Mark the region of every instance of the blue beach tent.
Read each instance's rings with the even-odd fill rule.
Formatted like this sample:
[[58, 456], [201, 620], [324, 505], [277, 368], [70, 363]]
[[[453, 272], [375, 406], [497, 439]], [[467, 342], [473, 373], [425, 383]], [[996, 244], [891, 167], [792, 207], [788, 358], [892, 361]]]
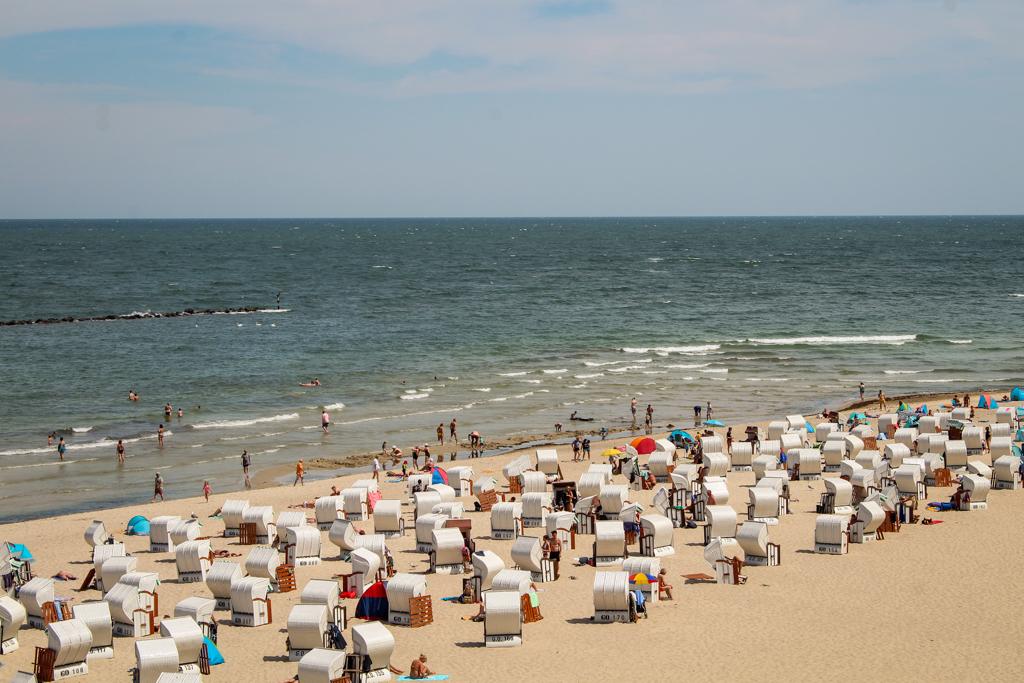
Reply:
[[212, 666], [219, 665], [225, 663], [225, 659], [215, 644], [208, 638], [204, 636], [204, 641], [206, 645], [209, 658], [209, 664]]
[[809, 421], [805, 421], [805, 427], [808, 433], [815, 433], [815, 429], [814, 428]]
[[25, 544], [6, 542], [7, 548], [12, 555], [21, 560], [28, 561], [32, 561], [35, 559]]
[[150, 525], [149, 521], [145, 516], [137, 515], [131, 518], [127, 524], [126, 533], [129, 535], [149, 535], [150, 531]]
[[1010, 401], [1024, 401], [1024, 390], [1020, 387], [1014, 387], [1010, 394]]

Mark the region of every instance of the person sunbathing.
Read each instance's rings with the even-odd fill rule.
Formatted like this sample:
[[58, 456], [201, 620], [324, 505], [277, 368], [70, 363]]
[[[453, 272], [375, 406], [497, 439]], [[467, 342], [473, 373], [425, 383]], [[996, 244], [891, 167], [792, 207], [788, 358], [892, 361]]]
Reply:
[[412, 661], [410, 668], [409, 679], [424, 679], [434, 674], [434, 672], [426, 666], [427, 659], [426, 655], [420, 654], [418, 658]]
[[56, 573], [53, 577], [53, 579], [63, 581], [75, 581], [79, 578], [65, 570], [61, 570]]

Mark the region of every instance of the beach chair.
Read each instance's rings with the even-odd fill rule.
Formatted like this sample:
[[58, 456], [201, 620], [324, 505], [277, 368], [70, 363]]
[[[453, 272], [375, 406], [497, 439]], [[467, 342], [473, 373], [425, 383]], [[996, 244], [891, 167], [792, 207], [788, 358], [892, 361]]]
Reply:
[[190, 540], [177, 545], [175, 551], [175, 561], [179, 583], [194, 583], [205, 582], [207, 573], [213, 561], [211, 546], [209, 540]]
[[328, 636], [328, 611], [326, 606], [322, 605], [299, 604], [292, 607], [287, 620], [287, 638], [286, 643], [289, 661], [298, 661], [310, 651], [317, 648], [334, 649], [344, 649], [340, 647], [331, 647], [337, 643], [332, 643]]
[[[278, 537], [276, 526], [273, 520], [273, 508], [269, 506], [250, 506], [243, 511], [242, 518], [240, 544], [270, 545]], [[253, 532], [253, 543], [246, 543], [244, 530], [245, 525], [255, 525], [250, 528]]]
[[817, 449], [809, 448], [801, 448], [787, 452], [787, 459], [789, 468], [793, 471], [793, 477], [803, 481], [821, 479], [822, 469], [821, 454]]
[[649, 557], [665, 557], [676, 554], [673, 542], [673, 526], [671, 520], [664, 515], [657, 513], [645, 513], [640, 516], [640, 537], [639, 542], [641, 555]]
[[757, 447], [758, 454], [769, 455], [777, 457], [782, 451], [781, 442], [777, 439], [768, 439], [758, 442]]
[[656, 481], [668, 481], [674, 468], [674, 452], [660, 451], [656, 451], [650, 454], [647, 465], [649, 471]]
[[192, 596], [182, 600], [175, 606], [173, 616], [177, 618], [187, 617], [191, 619], [198, 625], [204, 636], [208, 638], [213, 642], [217, 643], [217, 625], [215, 617], [216, 600], [197, 596]]
[[490, 513], [491, 538], [498, 540], [510, 540], [519, 536], [522, 532], [523, 503], [519, 502], [503, 502], [493, 506]]
[[855, 543], [865, 543], [880, 538], [879, 531], [886, 518], [886, 513], [879, 503], [864, 500], [857, 507], [856, 520], [849, 526], [849, 541]]
[[350, 573], [341, 575], [342, 581], [342, 592], [351, 593], [356, 599], [360, 598], [367, 588], [380, 578], [381, 560], [375, 554], [364, 548], [357, 548], [348, 555], [352, 570]]
[[280, 553], [274, 548], [269, 546], [257, 546], [250, 551], [245, 560], [244, 565], [246, 574], [252, 577], [266, 579], [271, 585], [271, 590], [276, 590], [277, 576], [277, 570], [281, 563]]
[[286, 563], [296, 567], [301, 566], [313, 566], [321, 564], [321, 535], [319, 530], [311, 526], [300, 526], [287, 528], [287, 541], [284, 548]]
[[395, 639], [392, 633], [380, 622], [371, 622], [352, 626], [352, 656], [360, 659], [357, 673], [352, 683], [367, 683], [392, 680], [390, 668], [390, 662], [395, 646]]
[[819, 444], [825, 443], [829, 435], [839, 431], [839, 425], [831, 422], [825, 422], [815, 425], [815, 442]]
[[342, 490], [341, 495], [343, 502], [343, 511], [346, 518], [352, 521], [357, 521], [366, 519], [368, 515], [367, 488], [360, 488], [350, 487]]
[[775, 525], [779, 524], [780, 510], [780, 494], [772, 488], [756, 486], [748, 489], [749, 501], [747, 507], [747, 514], [748, 520], [761, 522], [765, 524]]
[[535, 452], [536, 464], [535, 469], [547, 477], [552, 477], [561, 478], [561, 472], [559, 464], [557, 450], [553, 449], [537, 449]]
[[440, 492], [431, 490], [425, 490], [425, 491], [414, 493], [413, 498], [414, 520], [418, 520], [420, 516], [430, 514], [434, 508], [440, 504], [442, 500]]
[[159, 600], [157, 590], [159, 583], [159, 575], [149, 572], [129, 572], [121, 577], [117, 583], [113, 585], [102, 599], [108, 603], [113, 622], [113, 632], [115, 636], [124, 637], [141, 638], [156, 633], [156, 617], [159, 611]]
[[[323, 496], [315, 500], [314, 506], [316, 523], [319, 530], [329, 530], [335, 521], [344, 517], [344, 500], [342, 496]], [[393, 501], [394, 503], [399, 504], [399, 501]]]
[[467, 497], [473, 495], [473, 479], [475, 474], [472, 466], [456, 466], [447, 468], [449, 485], [454, 489], [457, 497]]
[[1007, 436], [992, 436], [990, 443], [990, 454], [993, 460], [1008, 455], [1013, 455], [1013, 446], [1011, 437]]
[[853, 514], [853, 487], [850, 481], [839, 478], [824, 478], [825, 492], [821, 496], [820, 502], [816, 509], [816, 513], [823, 514], [849, 515]]
[[514, 541], [511, 551], [511, 558], [513, 563], [518, 569], [530, 572], [531, 578], [534, 582], [547, 582], [556, 580], [554, 564], [551, 560], [543, 557], [541, 539], [534, 537], [521, 536]]
[[843, 439], [846, 457], [850, 459], [855, 459], [856, 457], [864, 447], [864, 443], [862, 439], [854, 434], [848, 432]]
[[19, 648], [18, 632], [27, 619], [27, 613], [23, 604], [8, 595], [0, 595], [0, 654], [5, 655], [15, 651]]
[[434, 528], [431, 532], [430, 572], [438, 574], [462, 574], [464, 569], [462, 560], [465, 543], [462, 533], [458, 528]]
[[853, 491], [853, 498], [855, 503], [859, 503], [864, 500], [870, 495], [878, 489], [874, 470], [861, 468], [853, 473], [850, 479]]
[[162, 619], [160, 626], [160, 634], [162, 638], [169, 639], [174, 642], [177, 652], [178, 671], [189, 673], [200, 673], [200, 662], [204, 655], [205, 645], [204, 639], [205, 635], [199, 624], [190, 616]]
[[776, 440], [791, 427], [790, 426], [787, 420], [774, 420], [769, 422], [766, 431], [768, 440]]
[[595, 573], [593, 587], [594, 621], [601, 623], [609, 623], [616, 622], [629, 623], [633, 622], [636, 611], [635, 604], [631, 599], [629, 588], [629, 575], [623, 571], [600, 571]]
[[336, 624], [343, 632], [347, 626], [347, 608], [341, 604], [340, 588], [336, 580], [312, 579], [306, 583], [300, 594], [300, 604], [323, 605], [327, 610], [327, 616], [329, 623]]
[[1001, 437], [1012, 437], [1011, 425], [1006, 423], [996, 423], [991, 425], [990, 426], [992, 438]]
[[388, 600], [388, 623], [398, 625], [404, 625], [413, 627], [432, 622], [432, 611], [430, 607], [430, 596], [426, 593], [427, 587], [425, 578], [421, 575], [411, 574], [398, 572], [386, 584], [385, 588]]
[[223, 537], [238, 537], [240, 533], [240, 527], [243, 521], [243, 515], [249, 504], [248, 500], [226, 499], [221, 508], [221, 516], [224, 526]]
[[779, 464], [778, 458], [774, 455], [759, 455], [752, 460], [751, 467], [755, 477], [755, 483], [764, 477], [766, 472], [772, 470], [776, 470]]
[[1020, 464], [1021, 460], [1017, 456], [1009, 455], [1005, 455], [995, 459], [993, 466], [993, 488], [1000, 489], [1016, 490], [1021, 488]]
[[707, 546], [713, 540], [717, 538], [734, 538], [737, 525], [737, 513], [730, 505], [707, 505], [706, 512], [707, 519], [704, 529], [704, 538], [703, 545]]
[[968, 461], [968, 449], [965, 441], [961, 440], [948, 440], [944, 442], [943, 458], [944, 458], [945, 467], [955, 470], [966, 468]]
[[887, 462], [890, 472], [889, 476], [891, 476], [891, 470], [900, 466], [905, 458], [911, 457], [911, 451], [907, 445], [899, 443], [888, 443], [883, 448], [883, 457]]
[[744, 553], [744, 564], [754, 566], [778, 566], [781, 562], [781, 548], [779, 544], [771, 543], [769, 539], [768, 525], [762, 522], [748, 521], [741, 524], [736, 533], [736, 542]]
[[576, 545], [575, 516], [573, 512], [564, 512], [555, 512], [548, 515], [545, 521], [545, 528], [548, 533], [554, 533], [563, 545], [563, 550], [568, 549], [575, 549]]
[[223, 560], [217, 560], [211, 566], [207, 573], [206, 584], [216, 602], [216, 610], [227, 610], [231, 608], [231, 585], [243, 576], [239, 563]]
[[514, 591], [499, 591], [491, 590], [484, 594], [483, 599], [485, 612], [484, 619], [484, 641], [486, 647], [514, 647], [522, 644], [522, 626], [523, 622], [520, 595]]
[[443, 516], [450, 520], [459, 519], [463, 518], [465, 511], [463, 504], [458, 501], [444, 501], [434, 506], [431, 511], [432, 514], [438, 514]]
[[734, 471], [749, 471], [752, 469], [754, 454], [754, 447], [753, 443], [747, 442], [734, 442], [731, 449], [731, 469]]
[[[703, 555], [705, 560], [710, 566], [714, 572], [714, 579], [716, 583], [726, 585], [740, 585], [746, 582], [746, 578], [742, 573], [743, 562], [736, 554], [739, 548], [738, 541], [734, 538], [715, 538], [705, 546]], [[687, 578], [698, 578], [697, 574]]]
[[824, 514], [817, 516], [815, 524], [814, 551], [821, 554], [846, 554], [848, 550], [850, 517], [846, 515]]
[[499, 571], [493, 578], [490, 590], [497, 591], [515, 591], [522, 595], [528, 595], [531, 590], [532, 577], [530, 572], [525, 570], [520, 570], [507, 568]]
[[168, 550], [172, 552], [180, 545], [185, 542], [198, 539], [201, 532], [201, 524], [197, 518], [190, 518], [171, 522], [166, 529], [171, 542], [171, 546]]
[[975, 474], [965, 473], [960, 476], [960, 484], [953, 497], [957, 510], [964, 511], [987, 510], [987, 498], [990, 488], [990, 479]]
[[699, 472], [704, 478], [711, 477], [725, 477], [730, 469], [730, 464], [729, 456], [722, 452], [715, 452], [709, 453], [705, 452], [702, 457]]
[[845, 443], [841, 441], [826, 441], [821, 450], [821, 456], [824, 461], [824, 470], [828, 472], [839, 471], [843, 460], [845, 459], [846, 452]]
[[905, 446], [913, 452], [916, 452], [916, 445], [919, 434], [919, 430], [915, 427], [906, 427], [897, 429], [893, 437], [896, 442]]
[[725, 504], [729, 502], [730, 498], [730, 493], [726, 477], [708, 476], [703, 479], [700, 486], [700, 497], [708, 504]]
[[231, 623], [236, 626], [251, 627], [258, 627], [272, 623], [272, 603], [270, 597], [271, 584], [268, 578], [254, 576], [247, 576], [236, 579], [231, 585]]
[[[434, 550], [432, 534], [434, 530], [444, 528], [445, 522], [449, 519], [445, 515], [430, 513], [419, 516], [416, 521], [416, 551], [429, 554]], [[495, 513], [492, 509], [492, 518]]]
[[533, 493], [542, 493], [547, 491], [547, 479], [544, 473], [533, 470], [528, 470], [520, 473], [520, 482], [521, 486], [520, 490], [522, 494]]
[[287, 538], [288, 530], [297, 527], [304, 527], [308, 526], [308, 521], [305, 510], [287, 510], [281, 512], [278, 516], [275, 526], [276, 532], [274, 543], [277, 549], [284, 553], [288, 542]]
[[86, 529], [84, 535], [85, 541], [92, 549], [94, 564], [97, 557], [97, 548], [102, 548], [106, 547], [113, 548], [113, 552], [106, 550], [111, 554], [107, 556], [125, 555], [125, 548], [123, 543], [115, 541], [105, 526], [103, 520], [93, 520]]
[[968, 425], [962, 430], [961, 437], [966, 446], [969, 455], [975, 455], [983, 453], [985, 445], [984, 440], [984, 430], [979, 426]]
[[595, 527], [595, 538], [592, 557], [593, 566], [608, 566], [620, 563], [626, 555], [625, 531], [622, 522], [615, 520], [597, 520]]
[[937, 433], [939, 430], [939, 418], [933, 415], [924, 415], [919, 418], [917, 426], [920, 435], [928, 435]]
[[47, 648], [36, 647], [34, 662], [34, 674], [41, 681], [65, 680], [73, 677], [87, 675], [89, 670], [87, 660], [92, 643], [92, 633], [86, 624], [77, 618], [54, 622], [46, 626], [47, 636]]
[[[660, 593], [658, 578], [661, 570], [661, 559], [657, 557], [628, 557], [623, 561], [622, 569], [630, 579], [631, 589], [643, 591], [647, 604], [655, 604], [659, 601]], [[644, 581], [638, 582], [633, 582], [633, 578], [639, 574], [644, 576]]]
[[878, 433], [886, 435], [887, 439], [892, 437], [899, 423], [899, 416], [895, 413], [887, 413], [879, 415], [877, 424], [878, 426]]
[[404, 536], [405, 528], [405, 522], [402, 514], [400, 501], [383, 499], [377, 502], [373, 512], [374, 531], [385, 536], [385, 538], [391, 538]]
[[552, 509], [552, 494], [547, 492], [541, 493], [525, 493], [522, 497], [522, 526], [525, 528], [535, 528], [544, 526], [547, 515]]
[[[125, 556], [125, 548], [123, 544], [118, 545], [106, 545], [94, 547], [94, 567], [92, 571], [93, 586], [103, 594], [125, 574], [137, 569], [137, 558]], [[88, 576], [83, 586], [88, 587]]]
[[156, 683], [203, 683], [202, 674], [197, 672], [182, 672], [166, 672], [160, 673], [158, 678], [156, 679]]
[[425, 492], [432, 485], [432, 473], [409, 474], [406, 480], [406, 492], [410, 499], [414, 502], [414, 497], [417, 492]]
[[170, 537], [170, 527], [172, 523], [176, 523], [181, 521], [180, 516], [158, 516], [150, 519], [150, 537], [149, 548], [150, 552], [170, 552], [174, 550], [173, 542]]
[[495, 553], [488, 550], [481, 550], [473, 553], [471, 559], [473, 573], [471, 577], [464, 580], [464, 587], [467, 582], [472, 586], [472, 594], [475, 602], [479, 602], [483, 592], [491, 589], [493, 580], [498, 573], [505, 569], [505, 562]]
[[110, 659], [114, 657], [113, 638], [113, 621], [109, 604], [105, 600], [83, 602], [73, 607], [73, 617], [83, 623], [89, 628], [91, 635], [91, 644], [87, 657], [87, 661], [102, 659]]
[[45, 629], [48, 622], [46, 615], [46, 606], [50, 605], [51, 610], [54, 602], [54, 580], [47, 577], [35, 577], [23, 585], [18, 593], [18, 598], [25, 607], [27, 615], [27, 621], [29, 628]]
[[779, 436], [780, 448], [787, 453], [802, 449], [804, 446], [804, 441], [799, 433], [787, 432]]
[[[298, 678], [303, 683], [343, 683], [347, 680], [350, 681], [350, 677], [346, 676], [346, 664], [347, 658], [344, 650], [334, 650], [323, 648], [315, 648], [302, 657], [298, 665]], [[381, 680], [389, 680], [389, 678], [382, 678]]]
[[601, 487], [607, 484], [605, 475], [600, 472], [586, 472], [580, 475], [577, 486], [577, 490], [580, 497], [590, 497], [599, 495]]
[[152, 640], [139, 641], [135, 643], [135, 650], [136, 664], [133, 675], [133, 683], [156, 683], [162, 674], [179, 672], [178, 662], [179, 658], [175, 641], [170, 638], [161, 638]]

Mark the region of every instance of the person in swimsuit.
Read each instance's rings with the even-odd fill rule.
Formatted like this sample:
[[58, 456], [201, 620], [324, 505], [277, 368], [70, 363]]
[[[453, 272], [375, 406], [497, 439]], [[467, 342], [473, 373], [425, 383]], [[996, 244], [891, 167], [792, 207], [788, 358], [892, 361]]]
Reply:
[[116, 452], [119, 464], [125, 464], [125, 448], [123, 440], [119, 439], [116, 448]]
[[409, 677], [411, 679], [424, 679], [435, 674], [434, 672], [426, 666], [427, 659], [426, 655], [420, 654], [418, 658], [411, 663]]
[[439, 445], [443, 446], [444, 442], [444, 426], [442, 421], [437, 427], [436, 432], [438, 443]]
[[298, 484], [304, 485], [304, 462], [300, 458], [296, 464], [296, 475], [295, 480], [293, 483], [293, 487]]
[[168, 401], [164, 407], [165, 419], [170, 420], [172, 413], [172, 406]]
[[243, 454], [241, 456], [241, 460], [243, 472], [245, 487], [247, 490], [252, 488], [249, 472], [249, 468], [251, 463], [250, 457], [247, 450], [243, 450]]
[[164, 435], [165, 429], [162, 423], [158, 427], [157, 435], [158, 437], [158, 445], [162, 448], [164, 444]]
[[204, 481], [203, 488], [203, 492], [205, 499], [208, 504], [209, 501], [209, 497], [212, 491], [211, 485], [208, 480]]
[[63, 461], [67, 448], [64, 438], [60, 436], [57, 446], [57, 450], [60, 460]]
[[155, 502], [158, 496], [162, 503], [164, 500], [163, 484], [164, 484], [162, 476], [159, 472], [155, 474], [154, 485], [154, 495], [150, 502]]
[[458, 443], [457, 432], [457, 419], [453, 417], [449, 425], [449, 432], [450, 440], [456, 444]]
[[328, 433], [329, 431], [330, 417], [325, 408], [321, 415], [321, 425], [323, 433]]

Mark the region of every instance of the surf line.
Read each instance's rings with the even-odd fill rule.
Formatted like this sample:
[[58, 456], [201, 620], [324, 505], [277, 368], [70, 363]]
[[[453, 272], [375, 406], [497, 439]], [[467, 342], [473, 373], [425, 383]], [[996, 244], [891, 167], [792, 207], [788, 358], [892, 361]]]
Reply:
[[178, 311], [160, 312], [145, 311], [119, 315], [87, 316], [83, 317], [69, 316], [54, 318], [0, 320], [0, 326], [48, 325], [84, 322], [130, 320], [168, 318], [211, 315], [271, 313], [285, 313], [291, 309], [287, 309], [259, 306], [246, 306], [246, 307], [215, 309], [196, 309], [190, 308]]

